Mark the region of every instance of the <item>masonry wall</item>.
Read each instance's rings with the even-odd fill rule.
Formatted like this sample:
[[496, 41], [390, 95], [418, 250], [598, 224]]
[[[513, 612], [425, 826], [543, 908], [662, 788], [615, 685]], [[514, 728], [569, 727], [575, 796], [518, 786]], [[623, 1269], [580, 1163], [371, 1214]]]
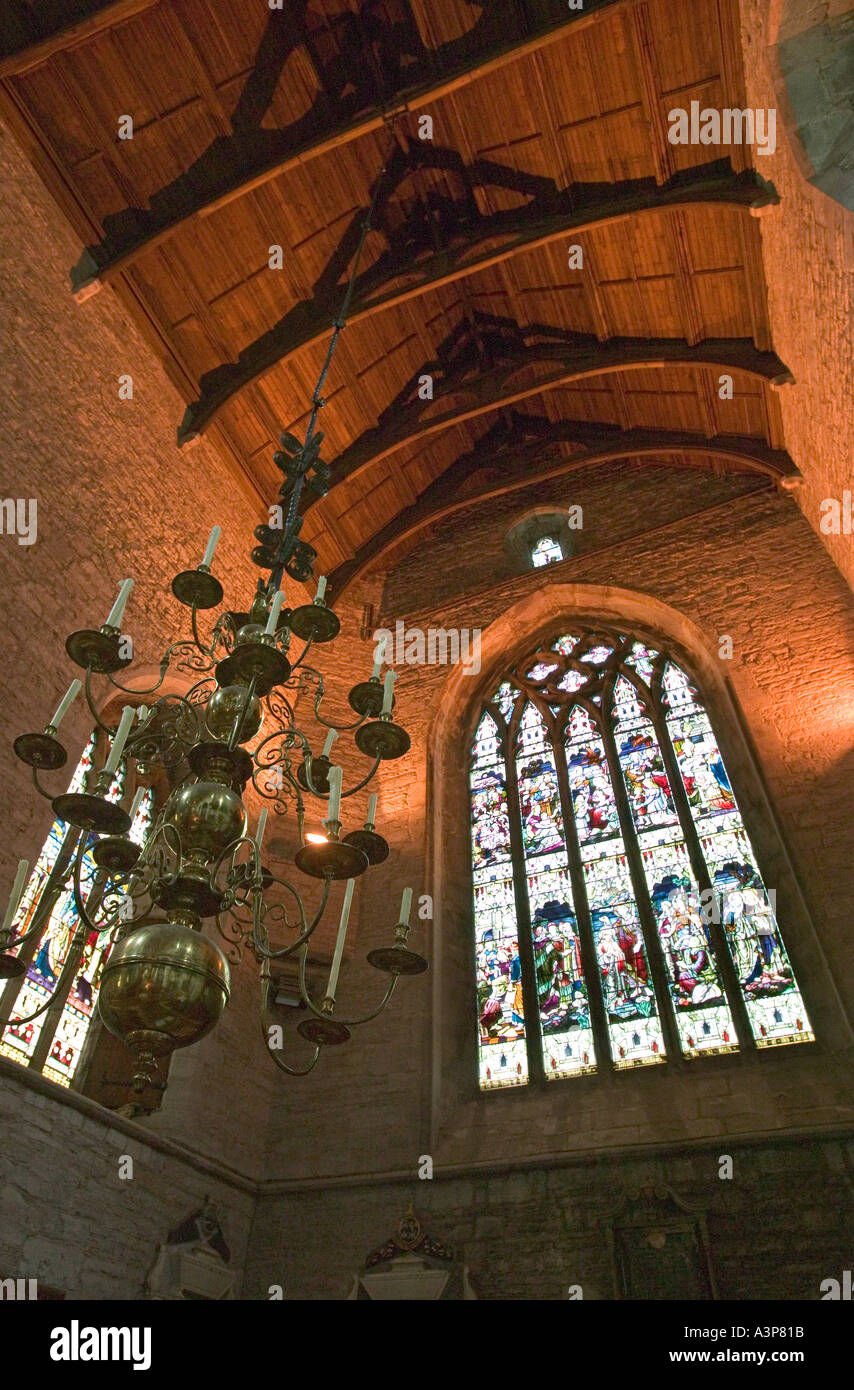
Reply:
[[[709, 658], [743, 714], [771, 800], [763, 810], [761, 791], [735, 783], [747, 815], [778, 820], [784, 850], [770, 827], [771, 878], [787, 906], [787, 939], [821, 1041], [820, 1050], [778, 1049], [769, 1058], [692, 1062], [667, 1078], [651, 1074], [550, 1085], [542, 1096], [527, 1089], [479, 1097], [475, 1089], [475, 1030], [463, 741], [436, 774], [451, 786], [440, 826], [434, 822], [436, 787], [426, 751], [443, 719], [457, 727], [443, 704], [448, 668], [403, 666], [397, 688], [398, 716], [413, 738], [409, 756], [380, 770], [380, 803], [393, 848], [385, 869], [366, 876], [359, 914], [359, 952], [388, 938], [389, 913], [405, 883], [434, 896], [441, 923], [416, 922], [411, 942], [431, 959], [431, 976], [402, 981], [387, 1013], [334, 1053], [299, 1088], [299, 1125], [294, 1128], [291, 1095], [272, 1097], [267, 1177], [312, 1178], [416, 1170], [419, 1155], [429, 1151], [438, 1165], [460, 1165], [632, 1144], [814, 1129], [854, 1122], [854, 1108], [845, 1078], [851, 1043], [850, 1008], [854, 990], [848, 931], [851, 878], [849, 844], [852, 804], [854, 611], [845, 583], [790, 497], [773, 491], [735, 497], [696, 520], [685, 514], [673, 524], [614, 544], [623, 491], [604, 492], [595, 477], [571, 495], [584, 509], [587, 550], [562, 564], [427, 605], [430, 592], [461, 588], [465, 557], [499, 556], [508, 517], [474, 510], [460, 515], [436, 536], [438, 564], [429, 548], [414, 550], [388, 578], [382, 612], [412, 596], [404, 625], [482, 628], [485, 642], [499, 624], [511, 644], [529, 640], [513, 626], [514, 605], [553, 592], [567, 596], [552, 624], [571, 627], [572, 594], [591, 585], [604, 595], [626, 590], [650, 616], [662, 604], [701, 632]], [[473, 729], [479, 699], [497, 684], [497, 672], [457, 679], [458, 725]], [[661, 470], [658, 501], [648, 496], [644, 515], [655, 526], [685, 482], [677, 470]], [[362, 1008], [371, 996], [364, 972], [345, 967], [341, 993]], [[735, 777], [734, 729], [720, 728], [726, 760]], [[691, 479], [698, 511], [707, 498], [706, 479]], [[716, 659], [721, 635], [732, 638], [733, 660]], [[796, 900], [802, 891], [808, 909], [798, 917]], [[707, 494], [721, 500], [714, 479]], [[610, 496], [618, 510], [612, 526]]]
[[[477, 1172], [420, 1182], [400, 1181], [262, 1196], [258, 1205], [244, 1287], [246, 1298], [264, 1298], [271, 1283], [282, 1283], [285, 1299], [345, 1299], [368, 1254], [388, 1240], [411, 1200], [429, 1234], [446, 1244], [467, 1266], [478, 1299], [513, 1301], [566, 1300], [570, 1286], [580, 1285], [585, 1301], [614, 1298], [614, 1270], [608, 1234], [624, 1203], [645, 1189], [673, 1190], [687, 1207], [705, 1215], [712, 1269], [719, 1298], [730, 1300], [818, 1300], [822, 1281], [850, 1268], [854, 1226], [854, 1142], [844, 1138], [746, 1146], [729, 1141], [669, 1154], [597, 1154], [582, 1162], [506, 1172]], [[721, 1179], [720, 1156], [732, 1157], [732, 1179]]]
[[255, 1197], [248, 1184], [236, 1182], [173, 1145], [152, 1146], [143, 1127], [111, 1116], [106, 1110], [65, 1093], [39, 1078], [31, 1079], [16, 1064], [0, 1061], [0, 1119], [4, 1140], [0, 1154], [0, 1272], [3, 1278], [33, 1278], [73, 1300], [137, 1299], [143, 1297], [146, 1277], [170, 1231], [210, 1199], [216, 1208], [231, 1254], [231, 1268], [241, 1282]]
[[[776, 186], [782, 202], [760, 219], [764, 271], [767, 285], [770, 328], [775, 349], [794, 375], [796, 384], [779, 393], [786, 447], [806, 478], [797, 500], [814, 528], [821, 528], [821, 502], [851, 490], [854, 449], [854, 357], [850, 348], [854, 317], [854, 214], [814, 187], [802, 176], [786, 133], [782, 109], [778, 112], [776, 153], [755, 158], [756, 167]], [[776, 42], [784, 0], [741, 0], [741, 29], [748, 106], [776, 109], [782, 92], [774, 85], [771, 44]], [[854, 582], [854, 535], [819, 532], [826, 547], [850, 582]], [[819, 0], [811, 7], [814, 23], [839, 16], [847, 6], [834, 0]]]
[[[79, 673], [63, 650], [69, 631], [103, 624], [123, 578], [136, 580], [125, 617], [138, 662], [155, 669], [168, 643], [190, 635], [186, 612], [168, 590], [172, 574], [200, 563], [211, 525], [223, 527], [214, 566], [234, 607], [242, 607], [259, 574], [248, 558], [262, 501], [222, 455], [205, 441], [184, 455], [175, 448], [175, 426], [184, 404], [109, 289], [79, 305], [71, 297], [67, 273], [81, 248], [8, 134], [0, 130], [0, 168], [4, 189], [0, 231], [0, 495], [37, 501], [38, 537], [33, 545], [19, 545], [14, 535], [0, 535], [3, 610], [8, 636], [0, 678], [0, 785], [3, 789], [4, 833], [0, 847], [0, 899], [4, 902], [19, 857], [34, 863], [50, 825], [50, 806], [34, 790], [30, 772], [11, 752], [18, 733], [44, 727], [72, 678]], [[194, 1135], [199, 1150], [248, 1167], [256, 1161], [269, 1082], [257, 1022], [257, 968], [251, 959], [233, 970], [232, 1002], [221, 1027], [195, 1051], [175, 1057], [163, 1110], [147, 1123], [172, 1136]], [[60, 730], [69, 753], [68, 769], [43, 780], [53, 795], [63, 790], [93, 725], [80, 696]], [[119, 400], [119, 376], [129, 372], [133, 379], [133, 400]], [[103, 678], [96, 679], [96, 698], [108, 689]], [[234, 1129], [221, 1123], [225, 1106]]]

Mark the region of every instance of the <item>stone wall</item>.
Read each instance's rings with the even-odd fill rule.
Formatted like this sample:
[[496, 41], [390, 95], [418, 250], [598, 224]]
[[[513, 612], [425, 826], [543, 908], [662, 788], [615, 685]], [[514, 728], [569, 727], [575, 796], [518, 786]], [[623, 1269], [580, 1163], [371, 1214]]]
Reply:
[[[243, 1291], [246, 1298], [265, 1298], [270, 1284], [282, 1284], [287, 1299], [345, 1299], [368, 1254], [388, 1239], [411, 1200], [429, 1234], [451, 1247], [467, 1265], [474, 1290], [481, 1300], [532, 1301], [567, 1299], [570, 1286], [580, 1286], [585, 1300], [614, 1298], [614, 1274], [609, 1242], [609, 1227], [625, 1201], [645, 1188], [671, 1189], [686, 1206], [705, 1214], [712, 1269], [719, 1298], [730, 1300], [817, 1300], [821, 1282], [850, 1268], [854, 1225], [854, 1140], [847, 1138], [744, 1145], [729, 1141], [668, 1154], [600, 1154], [576, 1164], [559, 1163], [505, 1172], [472, 1172], [431, 1181], [395, 1181], [324, 1189], [314, 1187], [260, 1197]], [[722, 1179], [720, 1158], [732, 1157], [732, 1179]]]
[[[782, 202], [759, 221], [773, 346], [794, 375], [796, 384], [779, 393], [786, 447], [806, 479], [797, 499], [814, 529], [821, 527], [821, 501], [830, 498], [841, 500], [845, 489], [851, 490], [854, 452], [854, 357], [850, 348], [854, 316], [854, 214], [811, 185], [802, 175], [780, 117], [777, 122], [776, 153], [755, 159], [759, 171], [775, 184]], [[777, 108], [778, 96], [774, 83], [773, 54], [768, 47], [776, 41], [783, 10], [782, 0], [741, 0], [741, 27], [748, 105], [753, 108]], [[854, 534], [819, 534], [849, 583], [854, 583]], [[814, 7], [816, 20], [838, 17], [847, 6], [846, 0], [819, 0]]]
[[[29, 771], [12, 755], [12, 740], [23, 731], [43, 728], [77, 670], [64, 652], [65, 636], [75, 628], [103, 624], [123, 578], [136, 580], [125, 618], [138, 660], [154, 670], [168, 642], [189, 634], [185, 611], [170, 594], [169, 579], [179, 569], [200, 563], [211, 525], [223, 526], [214, 567], [235, 607], [259, 574], [248, 558], [262, 502], [232, 465], [205, 441], [184, 455], [176, 449], [174, 427], [183, 407], [162, 368], [109, 290], [77, 305], [69, 292], [68, 271], [81, 249], [8, 133], [0, 131], [0, 159], [5, 193], [0, 229], [0, 495], [37, 500], [38, 533], [34, 545], [19, 545], [15, 535], [0, 535], [0, 573], [9, 633], [0, 679], [0, 784], [3, 788], [4, 833], [0, 847], [0, 898], [4, 904], [18, 857], [35, 861], [50, 824], [50, 806], [35, 793]], [[232, 1003], [222, 1027], [202, 1044], [198, 1058], [177, 1057], [164, 1111], [148, 1123], [172, 1135], [195, 1135], [200, 1150], [251, 1166], [270, 1079], [263, 1066], [245, 1074], [261, 1045], [257, 1021], [257, 969], [251, 961], [234, 970]], [[79, 697], [61, 728], [71, 770], [93, 724]], [[120, 401], [118, 378], [126, 372], [133, 377], [133, 399]], [[46, 787], [65, 791], [65, 773], [44, 778]], [[224, 1095], [235, 1129], [223, 1130]]]
[[[15, 1064], [0, 1060], [0, 1122], [4, 1138], [0, 1160], [0, 1278], [33, 1278], [73, 1300], [140, 1299], [158, 1248], [171, 1230], [210, 1199], [217, 1210], [231, 1254], [231, 1268], [241, 1282], [255, 1197], [250, 1185], [170, 1144], [153, 1145], [142, 1126], [117, 1118], [95, 1105], [25, 1073]], [[132, 1177], [118, 1176], [129, 1172], [128, 1157], [132, 1160]]]

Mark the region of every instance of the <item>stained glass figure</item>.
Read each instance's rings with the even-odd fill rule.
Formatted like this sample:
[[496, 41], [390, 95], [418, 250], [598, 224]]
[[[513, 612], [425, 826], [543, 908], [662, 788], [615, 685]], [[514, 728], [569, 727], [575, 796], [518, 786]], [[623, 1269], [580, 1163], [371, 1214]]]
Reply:
[[764, 887], [710, 721], [686, 675], [672, 663], [666, 664], [663, 679], [663, 701], [667, 710], [666, 721], [701, 848], [717, 898], [727, 944], [737, 973], [756, 1046], [765, 1047], [814, 1039], [811, 1025], [786, 952], [768, 893]]
[[[47, 1056], [41, 1068], [45, 1076], [67, 1087], [73, 1078], [94, 1012], [102, 971], [112, 944], [111, 937], [89, 932], [83, 941], [72, 889], [66, 885], [56, 901], [15, 998], [7, 1011], [24, 1022], [9, 1025], [0, 1038], [0, 1054], [29, 1066], [44, 1029], [53, 1030]], [[62, 846], [67, 826], [58, 820], [53, 823], [24, 892], [12, 925], [15, 938], [27, 932]], [[29, 1018], [51, 998], [70, 953], [79, 954], [72, 983], [63, 1004]], [[145, 791], [130, 830], [130, 837], [141, 846], [152, 821], [153, 792]], [[84, 791], [93, 763], [95, 736], [91, 736], [69, 785], [69, 791]], [[96, 867], [92, 853], [98, 837], [90, 834], [81, 868], [81, 896], [86, 903], [92, 890]], [[123, 795], [124, 772], [120, 769], [109, 788], [108, 799], [117, 803]]]
[[554, 755], [543, 717], [532, 702], [525, 706], [519, 725], [516, 763], [524, 853], [525, 877], [546, 1075], [550, 1080], [595, 1069], [595, 1054], [577, 924], [570, 883], [560, 795]]
[[[665, 653], [629, 633], [597, 628], [557, 637], [531, 654], [505, 677], [477, 726], [471, 765], [472, 841], [481, 1087], [525, 1084], [534, 1075], [556, 1080], [610, 1065], [617, 1070], [665, 1062], [668, 1029], [686, 1057], [737, 1050], [739, 1042], [718, 949], [730, 955], [755, 1041], [760, 1048], [812, 1040], [814, 1035], [780, 932], [772, 896], [766, 891], [711, 724], [690, 677]], [[709, 897], [719, 914], [720, 933], [709, 909]]]

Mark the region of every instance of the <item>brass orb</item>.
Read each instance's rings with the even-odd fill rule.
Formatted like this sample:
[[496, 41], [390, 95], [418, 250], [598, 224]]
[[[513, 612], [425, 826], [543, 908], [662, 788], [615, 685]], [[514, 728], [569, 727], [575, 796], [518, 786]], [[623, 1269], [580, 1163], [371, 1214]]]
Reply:
[[246, 699], [248, 692], [245, 687], [232, 685], [214, 690], [205, 709], [205, 721], [208, 731], [215, 740], [227, 742], [232, 734], [235, 724], [246, 704], [246, 709], [239, 736], [239, 742], [244, 743], [253, 737], [259, 731], [262, 721], [262, 713], [260, 700], [254, 696], [247, 703]]
[[184, 856], [202, 855], [206, 859], [216, 858], [229, 844], [244, 834], [246, 827], [246, 815], [240, 796], [228, 786], [215, 782], [202, 781], [181, 788], [170, 796], [165, 822], [175, 827], [180, 835]]
[[103, 970], [98, 1005], [105, 1027], [128, 1046], [142, 1064], [133, 1088], [141, 1091], [149, 1079], [156, 1058], [199, 1041], [216, 1025], [229, 999], [230, 975], [228, 964], [217, 946], [199, 932], [182, 923], [156, 922], [138, 927], [115, 945]]
[[241, 627], [237, 633], [236, 644], [243, 644], [249, 642], [257, 641], [265, 632], [265, 625], [260, 623], [252, 623], [250, 622]]

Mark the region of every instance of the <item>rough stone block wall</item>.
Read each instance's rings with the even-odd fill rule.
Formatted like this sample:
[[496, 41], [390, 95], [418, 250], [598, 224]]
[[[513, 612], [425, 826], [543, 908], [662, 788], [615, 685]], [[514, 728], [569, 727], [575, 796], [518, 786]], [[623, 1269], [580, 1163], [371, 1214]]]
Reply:
[[[475, 1033], [470, 936], [470, 890], [465, 816], [433, 826], [427, 751], [449, 677], [448, 667], [402, 666], [397, 689], [399, 717], [413, 738], [408, 757], [380, 770], [380, 804], [391, 828], [392, 854], [386, 867], [365, 879], [359, 918], [359, 951], [382, 940], [382, 926], [407, 882], [419, 893], [435, 893], [437, 861], [451, 854], [457, 870], [444, 880], [441, 939], [427, 922], [416, 922], [412, 944], [431, 958], [433, 975], [402, 982], [388, 1012], [356, 1035], [292, 1094], [276, 1093], [271, 1110], [267, 1174], [301, 1178], [416, 1170], [419, 1155], [429, 1151], [438, 1165], [494, 1162], [512, 1155], [558, 1153], [607, 1144], [616, 1155], [622, 1145], [842, 1124], [854, 1122], [843, 1055], [830, 1057], [841, 1036], [825, 1037], [825, 1056], [784, 1049], [754, 1065], [696, 1064], [666, 1085], [635, 1073], [611, 1089], [594, 1081], [551, 1085], [545, 1098], [518, 1092], [480, 1097], [474, 1093]], [[386, 592], [398, 606], [411, 596], [405, 625], [491, 629], [518, 601], [556, 585], [588, 584], [628, 590], [650, 607], [662, 601], [697, 626], [712, 653], [723, 634], [732, 637], [733, 659], [719, 664], [745, 717], [794, 868], [815, 922], [817, 942], [790, 940], [808, 1003], [838, 1016], [834, 984], [850, 1006], [854, 987], [847, 937], [851, 886], [849, 832], [852, 816], [852, 642], [854, 614], [847, 586], [790, 496], [772, 491], [736, 497], [697, 520], [684, 513], [676, 525], [609, 544], [622, 530], [637, 478], [606, 490], [595, 476], [571, 495], [583, 507], [590, 548], [559, 565], [462, 592], [467, 557], [498, 556], [508, 518], [501, 508], [463, 512], [436, 536], [437, 561], [429, 547], [413, 550], [387, 582]], [[653, 525], [667, 514], [684, 481], [678, 470], [660, 469], [657, 497], [647, 494], [643, 514]], [[373, 997], [363, 976], [347, 965], [341, 980], [359, 1008]], [[708, 499], [705, 476], [688, 479], [698, 510]], [[482, 676], [472, 676], [463, 704], [487, 693]], [[465, 761], [447, 773], [465, 785]], [[711, 479], [708, 496], [719, 502], [719, 480]], [[443, 952], [447, 966], [437, 977], [436, 961]], [[383, 598], [383, 619], [388, 619], [393, 601]]]
[[[155, 668], [168, 642], [190, 635], [185, 611], [168, 590], [172, 573], [200, 562], [212, 524], [223, 527], [214, 565], [229, 600], [238, 608], [259, 574], [249, 560], [253, 529], [262, 515], [261, 500], [206, 441], [184, 455], [175, 448], [175, 426], [184, 405], [109, 288], [80, 305], [71, 298], [67, 271], [80, 254], [80, 246], [7, 132], [0, 132], [0, 164], [5, 192], [0, 227], [0, 496], [37, 500], [38, 533], [34, 545], [19, 545], [16, 535], [0, 534], [0, 572], [9, 640], [0, 677], [0, 765], [5, 831], [0, 849], [0, 898], [4, 904], [18, 857], [35, 862], [52, 815], [10, 747], [17, 733], [43, 728], [77, 670], [64, 651], [65, 636], [78, 627], [101, 626], [125, 577], [136, 580], [125, 618], [138, 661]], [[148, 1123], [171, 1134], [196, 1134], [199, 1149], [250, 1167], [257, 1159], [259, 1115], [266, 1110], [269, 1078], [264, 1066], [249, 1068], [261, 1046], [257, 1021], [257, 971], [252, 961], [233, 971], [233, 998], [222, 1027], [202, 1044], [201, 1060], [176, 1057], [164, 1110]], [[80, 696], [61, 728], [72, 768], [93, 726]], [[133, 376], [133, 400], [119, 400], [119, 376]], [[46, 787], [65, 791], [64, 773], [44, 778]], [[221, 1123], [228, 1112], [235, 1128]]]
[[[4, 1278], [33, 1278], [73, 1300], [140, 1299], [158, 1248], [170, 1231], [210, 1199], [216, 1207], [232, 1257], [230, 1267], [241, 1281], [255, 1197], [247, 1185], [239, 1186], [206, 1169], [189, 1154], [183, 1157], [151, 1147], [141, 1126], [114, 1121], [108, 1112], [92, 1105], [79, 1108], [55, 1097], [48, 1083], [35, 1090], [14, 1064], [4, 1062], [0, 1068], [0, 1122], [4, 1137], [0, 1159], [0, 1274]], [[129, 1171], [124, 1157], [133, 1159], [132, 1178], [118, 1176]]]
[[[500, 1173], [472, 1173], [440, 1180], [303, 1190], [262, 1197], [258, 1203], [244, 1288], [246, 1298], [264, 1298], [271, 1283], [283, 1283], [286, 1299], [343, 1299], [369, 1253], [386, 1241], [412, 1200], [428, 1233], [452, 1248], [467, 1267], [476, 1296], [484, 1300], [531, 1301], [567, 1299], [570, 1286], [580, 1285], [585, 1300], [614, 1298], [614, 1280], [608, 1229], [627, 1196], [649, 1187], [671, 1188], [687, 1206], [705, 1214], [712, 1268], [719, 1298], [730, 1300], [818, 1300], [822, 1281], [849, 1268], [854, 1228], [854, 1142], [831, 1140], [744, 1147], [723, 1139], [718, 1146], [668, 1155], [595, 1157], [582, 1164]], [[732, 1179], [720, 1179], [719, 1157], [726, 1153], [733, 1159]]]
[[[779, 114], [776, 152], [754, 160], [760, 173], [775, 184], [782, 202], [759, 221], [773, 346], [792, 372], [796, 383], [779, 394], [786, 446], [806, 480], [796, 497], [811, 525], [819, 531], [822, 500], [842, 497], [852, 486], [854, 451], [854, 355], [851, 350], [854, 310], [854, 214], [810, 184], [800, 170]], [[781, 17], [782, 0], [741, 0], [741, 30], [748, 106], [778, 109], [769, 45], [778, 37], [771, 27]], [[849, 583], [854, 583], [854, 534], [819, 534]], [[832, 20], [842, 7], [832, 6], [827, 13]]]

